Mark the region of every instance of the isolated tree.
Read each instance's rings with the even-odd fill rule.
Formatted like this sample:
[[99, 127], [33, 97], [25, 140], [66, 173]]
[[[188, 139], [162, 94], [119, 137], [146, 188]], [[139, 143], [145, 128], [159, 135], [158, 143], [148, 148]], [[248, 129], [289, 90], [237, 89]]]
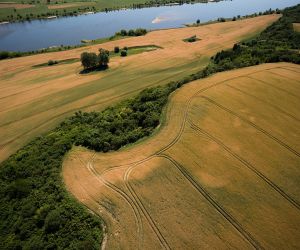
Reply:
[[198, 20], [196, 22], [198, 26], [200, 23], [200, 19], [196, 19]]
[[88, 69], [96, 67], [98, 63], [98, 58], [96, 54], [94, 53], [83, 52], [81, 55], [81, 62], [84, 68], [84, 69]]

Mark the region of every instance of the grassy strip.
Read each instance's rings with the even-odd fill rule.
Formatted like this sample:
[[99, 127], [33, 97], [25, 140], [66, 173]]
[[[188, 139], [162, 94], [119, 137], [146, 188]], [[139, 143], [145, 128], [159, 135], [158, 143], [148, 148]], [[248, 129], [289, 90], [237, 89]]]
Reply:
[[88, 113], [78, 112], [49, 133], [37, 138], [1, 164], [0, 169], [0, 249], [98, 249], [102, 238], [101, 221], [89, 213], [69, 196], [65, 189], [60, 175], [63, 158], [73, 145], [81, 145], [97, 151], [107, 152], [135, 142], [151, 134], [159, 123], [163, 107], [167, 102], [169, 94], [184, 84], [194, 80], [203, 78], [217, 72], [269, 62], [277, 62], [282, 61], [300, 63], [299, 46], [299, 33], [294, 32], [292, 23], [299, 22], [300, 12], [300, 5], [283, 11], [283, 17], [264, 31], [256, 38], [244, 44], [237, 44], [230, 50], [221, 52], [212, 58], [211, 64], [204, 69], [177, 82], [172, 82], [167, 85], [144, 90], [137, 97], [122, 102], [101, 112], [94, 112]]
[[36, 68], [51, 66], [58, 65], [66, 64], [70, 64], [80, 61], [80, 59], [78, 58], [72, 58], [68, 59], [56, 61], [53, 61], [53, 65], [51, 62], [50, 64], [50, 61], [46, 63], [38, 64], [31, 67]]

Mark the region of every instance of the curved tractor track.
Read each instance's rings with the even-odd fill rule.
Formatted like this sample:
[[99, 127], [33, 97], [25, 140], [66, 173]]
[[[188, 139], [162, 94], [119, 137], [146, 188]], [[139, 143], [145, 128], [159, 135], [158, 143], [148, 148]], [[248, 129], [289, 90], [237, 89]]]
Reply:
[[[67, 157], [64, 163], [63, 174], [68, 190], [87, 206], [92, 208], [96, 201], [99, 207], [108, 197], [111, 203], [116, 205], [113, 209], [102, 208], [98, 214], [104, 218], [108, 226], [106, 248], [141, 249], [241, 248], [246, 249], [266, 249], [271, 248], [284, 249], [300, 247], [299, 235], [300, 229], [300, 169], [300, 130], [299, 126], [300, 112], [294, 105], [300, 102], [296, 96], [300, 93], [300, 85], [295, 80], [300, 73], [300, 66], [281, 63], [262, 65], [234, 71], [221, 73], [209, 78], [196, 81], [186, 85], [172, 94], [165, 113], [166, 118], [158, 133], [140, 144], [118, 152], [105, 153], [95, 153], [79, 147], [74, 148]], [[268, 73], [281, 71], [270, 79]], [[291, 99], [290, 92], [298, 90]], [[282, 81], [285, 85], [278, 87]]]

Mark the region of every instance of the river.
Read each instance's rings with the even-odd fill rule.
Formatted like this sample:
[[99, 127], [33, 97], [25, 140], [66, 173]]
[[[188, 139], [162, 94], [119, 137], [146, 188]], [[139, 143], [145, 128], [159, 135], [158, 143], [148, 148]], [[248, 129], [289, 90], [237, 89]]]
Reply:
[[219, 17], [223, 17], [227, 18], [239, 15], [241, 16], [269, 9], [283, 8], [299, 4], [300, 0], [234, 0], [230, 1], [177, 5], [175, 6], [165, 6], [137, 9], [120, 10], [107, 13], [103, 12], [92, 14], [46, 20], [36, 20], [28, 22], [4, 24], [0, 24], [0, 50], [17, 51], [26, 51], [35, 50], [52, 46], [80, 44], [80, 41], [84, 39], [93, 39], [107, 37], [122, 29], [130, 29], [140, 27], [153, 30], [158, 29], [180, 27], [184, 24], [194, 22], [199, 19], [203, 22], [216, 19]]

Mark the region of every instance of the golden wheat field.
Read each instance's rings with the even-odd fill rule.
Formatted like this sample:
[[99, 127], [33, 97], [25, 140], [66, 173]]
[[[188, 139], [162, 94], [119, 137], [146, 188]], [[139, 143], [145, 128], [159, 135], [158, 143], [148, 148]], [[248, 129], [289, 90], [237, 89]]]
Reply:
[[[232, 22], [218, 23], [196, 27], [154, 31], [142, 37], [134, 37], [92, 46], [80, 48], [68, 51], [49, 53], [0, 61], [0, 162], [5, 159], [36, 136], [48, 131], [56, 126], [66, 117], [78, 110], [90, 111], [95, 110], [101, 110], [110, 105], [134, 95], [146, 87], [165, 84], [173, 80], [177, 80], [202, 69], [209, 61], [210, 57], [220, 50], [232, 47], [234, 43], [250, 37], [265, 29], [270, 24], [278, 19], [281, 15], [269, 15]], [[122, 47], [140, 46], [153, 45], [162, 47], [156, 50], [130, 56], [125, 58], [117, 57], [112, 58], [108, 70], [86, 75], [79, 74], [82, 68], [79, 61], [80, 54], [85, 51], [97, 51], [102, 47], [111, 51], [116, 46]], [[50, 60], [66, 60], [69, 62], [53, 66], [36, 67], [41, 64], [46, 64]], [[187, 44], [181, 40], [194, 35], [201, 39], [194, 43]]]
[[163, 122], [151, 138], [117, 152], [105, 153], [96, 153], [80, 147], [73, 148], [66, 157], [63, 166], [63, 177], [68, 190], [81, 202], [105, 220], [107, 226], [104, 244], [109, 249], [251, 249], [255, 248], [276, 249], [299, 249], [300, 209], [300, 87], [300, 66], [284, 63], [257, 66], [221, 73], [208, 78], [189, 83], [172, 94], [165, 110]]

